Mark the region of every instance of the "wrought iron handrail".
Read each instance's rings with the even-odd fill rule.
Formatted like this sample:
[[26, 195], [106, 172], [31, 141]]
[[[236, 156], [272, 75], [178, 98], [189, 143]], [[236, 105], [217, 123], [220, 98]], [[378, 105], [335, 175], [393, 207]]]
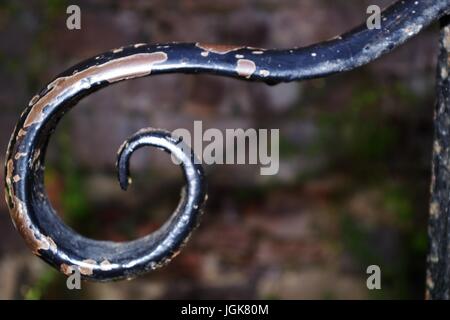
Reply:
[[[117, 82], [145, 76], [169, 73], [207, 73], [272, 84], [316, 78], [351, 70], [368, 63], [397, 47], [435, 21], [450, 13], [450, 0], [406, 0], [395, 3], [382, 13], [382, 25], [380, 29], [368, 29], [365, 23], [352, 31], [324, 42], [301, 48], [271, 50], [241, 46], [212, 45], [200, 43], [138, 44], [109, 51], [87, 60], [69, 69], [58, 76], [32, 99], [17, 124], [7, 149], [5, 182], [7, 201], [14, 224], [34, 253], [67, 275], [76, 267], [86, 279], [105, 281], [120, 278], [129, 278], [163, 265], [176, 255], [197, 224], [206, 196], [202, 167], [194, 163], [194, 154], [181, 147], [178, 139], [161, 130], [145, 130], [139, 132], [125, 142], [119, 152], [117, 165], [120, 185], [126, 190], [129, 178], [128, 163], [133, 151], [145, 145], [160, 147], [178, 157], [184, 170], [187, 186], [178, 208], [167, 222], [156, 232], [140, 239], [124, 243], [91, 240], [80, 235], [64, 224], [54, 211], [46, 195], [44, 185], [44, 171], [45, 151], [51, 135], [61, 117], [82, 98], [95, 91]], [[450, 162], [450, 143], [445, 139], [450, 128], [448, 66], [447, 58], [450, 50], [450, 33], [448, 24], [444, 24], [441, 39], [438, 106], [436, 116], [436, 136], [433, 173], [431, 216], [430, 223], [431, 247], [427, 280], [428, 294], [430, 298], [449, 298], [449, 218], [450, 176], [447, 167]]]

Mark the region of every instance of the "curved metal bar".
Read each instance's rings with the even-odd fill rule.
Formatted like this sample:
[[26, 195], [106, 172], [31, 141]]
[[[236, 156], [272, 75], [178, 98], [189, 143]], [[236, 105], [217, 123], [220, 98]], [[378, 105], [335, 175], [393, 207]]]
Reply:
[[205, 197], [201, 166], [193, 164], [193, 155], [182, 154], [178, 145], [168, 132], [150, 130], [141, 132], [129, 139], [119, 153], [118, 167], [121, 186], [126, 189], [128, 178], [128, 161], [134, 150], [145, 145], [161, 147], [181, 158], [187, 183], [187, 198], [182, 199], [179, 208], [162, 228], [155, 233], [134, 241], [123, 243], [97, 241], [83, 237], [65, 225], [54, 211], [46, 195], [43, 183], [45, 152], [51, 135], [61, 117], [84, 96], [116, 82], [151, 75], [167, 73], [207, 73], [275, 84], [279, 82], [308, 79], [345, 71], [361, 66], [390, 51], [448, 12], [450, 8], [450, 0], [409, 0], [400, 1], [384, 11], [382, 29], [368, 30], [364, 24], [353, 31], [328, 41], [307, 47], [282, 50], [270, 50], [238, 46], [209, 45], [198, 43], [176, 43], [157, 45], [138, 44], [110, 51], [83, 62], [62, 73], [33, 98], [17, 124], [8, 147], [5, 178], [7, 202], [15, 225], [33, 252], [66, 274], [76, 267], [86, 279], [103, 280], [131, 277], [164, 264], [173, 257], [185, 241], [197, 222]]

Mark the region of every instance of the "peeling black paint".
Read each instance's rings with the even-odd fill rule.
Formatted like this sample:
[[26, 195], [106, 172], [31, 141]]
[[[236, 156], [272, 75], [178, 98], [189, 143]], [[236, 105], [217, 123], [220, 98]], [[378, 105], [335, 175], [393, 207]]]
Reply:
[[[398, 2], [382, 13], [382, 29], [367, 30], [365, 23], [352, 31], [334, 39], [307, 47], [281, 50], [277, 49], [269, 50], [249, 47], [208, 45], [199, 43], [139, 44], [112, 50], [87, 60], [69, 69], [57, 77], [34, 97], [22, 115], [11, 138], [7, 153], [5, 182], [6, 186], [6, 198], [14, 224], [34, 252], [51, 265], [65, 273], [74, 267], [79, 269], [84, 278], [103, 281], [122, 278], [129, 278], [163, 265], [179, 252], [180, 247], [186, 242], [197, 223], [206, 195], [201, 167], [192, 163], [192, 153], [182, 161], [187, 184], [186, 191], [178, 209], [160, 230], [141, 239], [124, 243], [92, 240], [79, 235], [63, 223], [54, 211], [46, 195], [43, 182], [45, 153], [51, 134], [62, 116], [83, 97], [112, 83], [139, 77], [169, 73], [206, 73], [271, 84], [315, 78], [350, 70], [365, 64], [392, 50], [450, 11], [450, 0], [407, 0]], [[179, 146], [170, 134], [163, 131], [148, 130], [137, 133], [125, 143], [119, 153], [118, 164], [119, 180], [122, 187], [127, 188], [129, 175], [128, 162], [133, 151], [145, 145], [157, 146], [181, 156]], [[436, 182], [441, 172], [441, 163], [444, 158], [435, 156], [435, 172]], [[447, 147], [438, 134], [437, 141], [446, 153]], [[442, 91], [442, 97], [448, 100], [448, 83]], [[444, 125], [445, 119], [438, 123], [438, 130], [449, 130]], [[442, 175], [442, 184], [446, 186], [447, 176]], [[440, 205], [444, 198], [437, 197], [437, 201]]]

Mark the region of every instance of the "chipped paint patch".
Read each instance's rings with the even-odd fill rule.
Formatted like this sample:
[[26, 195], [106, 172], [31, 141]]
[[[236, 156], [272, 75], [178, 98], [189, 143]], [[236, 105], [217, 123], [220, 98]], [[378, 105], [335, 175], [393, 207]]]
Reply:
[[443, 67], [441, 68], [441, 72], [440, 74], [442, 79], [444, 79], [448, 78], [448, 71], [447, 67]]
[[126, 141], [123, 142], [119, 148], [117, 152], [117, 155], [120, 155], [121, 152], [123, 152], [123, 150], [129, 147], [129, 143], [127, 139]]
[[34, 105], [40, 98], [40, 96], [38, 95], [36, 95], [30, 100], [29, 105], [30, 106]]
[[260, 70], [260, 75], [264, 77], [268, 77], [270, 75], [270, 71], [266, 70], [262, 69], [264, 70]]
[[57, 246], [53, 239], [51, 237], [47, 236], [46, 238], [48, 243], [49, 243], [49, 249], [53, 252], [57, 252]]
[[24, 153], [18, 152], [14, 157], [15, 160], [19, 160], [21, 158], [26, 156], [28, 154]]
[[435, 154], [439, 155], [441, 153], [442, 149], [442, 148], [437, 140], [436, 142], [435, 140], [434, 144], [433, 149], [435, 153]]
[[106, 259], [104, 260], [100, 263], [100, 269], [104, 271], [107, 271], [112, 270], [112, 264]]
[[171, 257], [171, 259], [174, 259], [175, 258], [180, 254], [181, 250], [182, 249], [175, 251]]
[[244, 48], [243, 46], [223, 45], [208, 44], [200, 43], [196, 43], [196, 46], [201, 49], [205, 51], [205, 52], [219, 54], [223, 55], [231, 52], [239, 50]]
[[51, 245], [46, 237], [42, 237], [39, 232], [35, 231], [32, 226], [24, 203], [20, 199], [13, 195], [12, 198], [13, 203], [13, 207], [10, 211], [11, 217], [13, 221], [16, 228], [23, 237], [25, 241], [34, 254], [40, 256], [39, 250], [49, 250], [51, 247]]
[[5, 197], [8, 204], [11, 218], [15, 227], [25, 240], [25, 241], [35, 255], [40, 255], [38, 250], [49, 250], [56, 251], [56, 245], [53, 240], [49, 237], [42, 236], [39, 231], [35, 230], [34, 229], [30, 220], [25, 204], [15, 194], [13, 184], [19, 182], [22, 178], [18, 175], [13, 176], [14, 168], [14, 164], [11, 159], [7, 161], [6, 170], [6, 184]]
[[444, 28], [444, 33], [445, 35], [443, 39], [443, 45], [447, 52], [450, 52], [450, 26], [449, 28], [448, 26]]
[[[57, 102], [59, 98], [74, 91], [74, 87], [79, 86], [89, 86], [95, 83], [105, 81], [111, 83], [123, 80], [144, 76], [150, 74], [154, 65], [165, 62], [168, 58], [166, 52], [158, 52], [149, 53], [141, 53], [128, 56], [109, 61], [103, 64], [92, 66], [74, 75], [66, 77], [59, 78], [54, 81], [48, 86], [49, 92], [45, 95], [32, 107], [25, 120], [23, 127], [26, 128], [36, 123], [41, 122], [44, 118], [44, 109], [48, 106]], [[89, 83], [81, 83], [87, 79]]]
[[440, 207], [438, 202], [432, 202], [430, 206], [430, 215], [435, 218], [436, 217], [439, 215], [440, 211]]
[[256, 70], [256, 65], [253, 61], [246, 59], [241, 59], [237, 61], [236, 71], [240, 77], [241, 76], [247, 78], [247, 79], [251, 77]]
[[14, 169], [14, 164], [12, 160], [11, 159], [7, 161], [6, 168], [6, 182], [9, 188], [10, 187], [11, 187], [12, 182], [12, 178]]
[[23, 129], [20, 129], [18, 132], [17, 136], [20, 137], [22, 137], [26, 135], [27, 133], [27, 131]]
[[97, 263], [95, 260], [91, 259], [86, 259], [81, 262], [79, 268], [80, 273], [84, 275], [92, 275], [94, 269], [97, 264]]
[[35, 163], [38, 158], [39, 160], [40, 154], [40, 149], [37, 149], [34, 153], [32, 162]]
[[435, 255], [431, 255], [429, 258], [430, 262], [434, 263], [438, 263], [439, 261], [439, 257]]
[[64, 263], [60, 265], [60, 271], [64, 274], [68, 276], [72, 274], [74, 270], [74, 268], [73, 267], [68, 265]]
[[426, 284], [428, 289], [432, 290], [434, 287], [435, 286], [433, 281], [431, 277], [432, 276], [427, 276], [426, 279]]
[[56, 79], [47, 85], [47, 90], [50, 91], [57, 86], [62, 82], [64, 78], [58, 78]]
[[418, 33], [419, 33], [423, 26], [421, 25], [416, 25], [415, 24], [408, 26], [404, 31], [408, 36], [412, 36]]

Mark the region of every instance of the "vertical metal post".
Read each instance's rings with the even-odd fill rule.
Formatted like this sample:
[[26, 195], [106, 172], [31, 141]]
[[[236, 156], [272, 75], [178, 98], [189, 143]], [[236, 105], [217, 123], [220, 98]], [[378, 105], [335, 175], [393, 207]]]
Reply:
[[435, 107], [434, 124], [434, 137], [432, 165], [431, 197], [429, 223], [429, 251], [427, 259], [428, 268], [426, 278], [426, 299], [450, 299], [450, 253], [450, 82], [449, 78], [450, 70], [450, 17], [441, 18], [440, 44], [437, 73], [437, 99]]

